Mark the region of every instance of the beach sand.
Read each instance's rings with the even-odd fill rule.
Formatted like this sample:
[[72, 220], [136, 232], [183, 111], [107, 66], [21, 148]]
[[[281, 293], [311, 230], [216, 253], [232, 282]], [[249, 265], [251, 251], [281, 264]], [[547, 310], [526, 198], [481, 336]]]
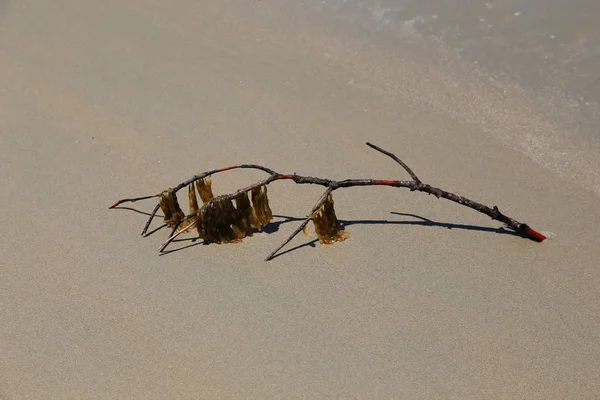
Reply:
[[[574, 158], [576, 177], [556, 168], [559, 158], [546, 165], [539, 153], [520, 148], [508, 133], [523, 137], [559, 127], [521, 91], [509, 89], [502, 102], [459, 77], [447, 78], [441, 66], [414, 58], [387, 60], [372, 47], [355, 54], [332, 33], [272, 23], [258, 1], [249, 9], [238, 2], [78, 1], [35, 2], [26, 0], [0, 6], [0, 174], [2, 214], [0, 280], [0, 399], [394, 398], [419, 399], [591, 399], [600, 396], [599, 198], [595, 158]], [[327, 247], [299, 235], [272, 262], [262, 260], [296, 228], [322, 193], [322, 188], [281, 181], [269, 186], [270, 203], [275, 216], [273, 228], [237, 244], [222, 245], [180, 242], [160, 257], [156, 249], [168, 236], [165, 228], [144, 239], [139, 235], [147, 216], [131, 210], [107, 210], [119, 198], [155, 194], [201, 172], [238, 163], [258, 163], [279, 171], [341, 180], [348, 178], [408, 179], [405, 172], [391, 160], [364, 145], [369, 140], [401, 157], [425, 182], [488, 204], [548, 235], [546, 242], [537, 243], [515, 236], [484, 215], [451, 202], [404, 189], [365, 187], [335, 191], [336, 212], [351, 237]], [[213, 176], [213, 189], [226, 194], [265, 177], [260, 171], [233, 171]], [[150, 212], [155, 202], [129, 204], [138, 211]]]

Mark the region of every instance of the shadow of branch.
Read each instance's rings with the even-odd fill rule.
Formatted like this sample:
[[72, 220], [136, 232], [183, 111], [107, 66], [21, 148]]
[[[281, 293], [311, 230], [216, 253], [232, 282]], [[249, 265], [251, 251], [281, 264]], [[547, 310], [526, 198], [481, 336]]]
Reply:
[[432, 227], [440, 227], [450, 229], [459, 229], [464, 230], [486, 232], [511, 235], [521, 237], [519, 233], [500, 227], [497, 228], [484, 226], [463, 224], [459, 224], [442, 222], [437, 222], [415, 214], [396, 212], [391, 212], [391, 214], [406, 217], [411, 217], [417, 219], [417, 221], [411, 220], [398, 221], [378, 220], [371, 220], [349, 221], [342, 222], [342, 226], [357, 224], [382, 224], [405, 225], [410, 225]]
[[[136, 212], [136, 213], [148, 216], [152, 215], [150, 214], [152, 213], [143, 211], [130, 207], [122, 206], [118, 206], [116, 207], [115, 207], [111, 210], [126, 210]], [[163, 218], [163, 215], [161, 215], [157, 213], [155, 216], [155, 217], [159, 218]]]
[[[457, 229], [511, 235], [521, 237], [519, 233], [513, 231], [502, 227], [495, 228], [493, 227], [442, 222], [435, 221], [416, 214], [396, 212], [391, 212], [392, 215], [413, 218], [413, 220], [389, 220], [385, 219], [377, 220], [340, 220], [343, 229], [349, 226], [354, 225], [405, 225], [431, 227], [439, 227], [449, 229]], [[288, 223], [305, 221], [305, 217], [302, 218], [283, 215], [272, 215], [276, 219], [263, 228], [263, 232], [270, 234], [278, 232], [281, 226]], [[199, 239], [198, 237], [175, 239], [172, 244], [178, 243], [193, 242], [183, 246], [169, 250], [164, 251], [159, 255], [164, 256], [176, 252], [200, 245], [210, 245], [212, 242]], [[315, 247], [316, 240], [312, 240], [279, 253], [273, 259], [308, 246]], [[121, 209], [133, 211], [148, 216], [151, 214], [129, 207], [117, 207], [114, 209]], [[163, 224], [143, 236], [147, 237], [160, 230], [167, 225]]]

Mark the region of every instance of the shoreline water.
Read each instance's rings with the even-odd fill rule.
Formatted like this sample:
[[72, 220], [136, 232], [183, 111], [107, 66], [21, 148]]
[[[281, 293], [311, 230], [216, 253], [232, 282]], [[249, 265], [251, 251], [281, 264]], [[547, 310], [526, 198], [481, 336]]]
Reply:
[[564, 5], [558, 0], [551, 4], [543, 1], [489, 2], [472, 7], [470, 2], [405, 1], [399, 2], [374, 1], [364, 2], [355, 1], [333, 2], [304, 1], [289, 7], [279, 7], [260, 2], [253, 5], [250, 19], [284, 35], [289, 42], [297, 40], [305, 52], [328, 63], [336, 63], [355, 77], [362, 74], [365, 81], [351, 83], [377, 90], [385, 90], [468, 124], [473, 124], [486, 134], [521, 152], [566, 180], [578, 182], [580, 186], [600, 195], [600, 68], [600, 31], [592, 15], [600, 13], [600, 5], [586, 0], [569, 5], [567, 14], [560, 11]]

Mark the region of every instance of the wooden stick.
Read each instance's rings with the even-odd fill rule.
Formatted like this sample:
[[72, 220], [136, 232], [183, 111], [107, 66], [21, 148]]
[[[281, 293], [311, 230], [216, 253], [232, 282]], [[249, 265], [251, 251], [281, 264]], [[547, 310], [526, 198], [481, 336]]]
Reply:
[[[381, 153], [391, 158], [401, 166], [410, 176], [411, 180], [348, 179], [340, 181], [294, 174], [281, 174], [261, 165], [253, 164], [242, 164], [208, 171], [195, 176], [181, 183], [172, 189], [174, 193], [194, 182], [214, 174], [240, 168], [255, 169], [268, 173], [269, 177], [232, 193], [227, 196], [233, 200], [237, 194], [250, 191], [255, 188], [280, 180], [292, 180], [298, 184], [313, 184], [327, 187], [324, 193], [319, 199], [310, 214], [290, 236], [279, 246], [267, 256], [266, 261], [270, 260], [302, 230], [312, 218], [313, 213], [323, 205], [325, 200], [334, 190], [360, 186], [388, 186], [408, 189], [434, 195], [438, 198], [443, 198], [475, 210], [503, 223], [522, 236], [537, 242], [541, 242], [546, 239], [544, 235], [534, 230], [526, 224], [518, 221], [502, 213], [497, 206], [489, 207], [460, 195], [425, 184], [417, 176], [410, 167], [395, 155], [367, 141], [368, 146]], [[177, 232], [177, 228], [186, 220], [194, 215], [190, 214], [176, 223], [167, 241], [158, 249], [162, 251], [177, 237], [184, 231]], [[134, 202], [159, 197], [161, 194], [132, 198], [121, 199], [108, 208], [112, 209], [125, 202]], [[142, 235], [146, 233], [160, 205], [156, 205], [143, 230]]]
[[282, 249], [286, 245], [297, 235], [302, 231], [312, 218], [313, 214], [323, 205], [327, 198], [330, 193], [334, 190], [330, 186], [323, 194], [319, 199], [308, 216], [302, 223], [285, 241], [266, 257], [265, 261], [268, 261], [275, 257], [278, 251]]

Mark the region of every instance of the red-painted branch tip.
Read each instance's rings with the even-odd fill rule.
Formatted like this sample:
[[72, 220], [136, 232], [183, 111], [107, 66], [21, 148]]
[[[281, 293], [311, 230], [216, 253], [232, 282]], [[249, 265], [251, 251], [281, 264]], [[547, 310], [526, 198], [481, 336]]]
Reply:
[[546, 236], [536, 231], [529, 227], [530, 226], [525, 225], [525, 229], [524, 230], [527, 237], [537, 242], [541, 242], [545, 240]]

